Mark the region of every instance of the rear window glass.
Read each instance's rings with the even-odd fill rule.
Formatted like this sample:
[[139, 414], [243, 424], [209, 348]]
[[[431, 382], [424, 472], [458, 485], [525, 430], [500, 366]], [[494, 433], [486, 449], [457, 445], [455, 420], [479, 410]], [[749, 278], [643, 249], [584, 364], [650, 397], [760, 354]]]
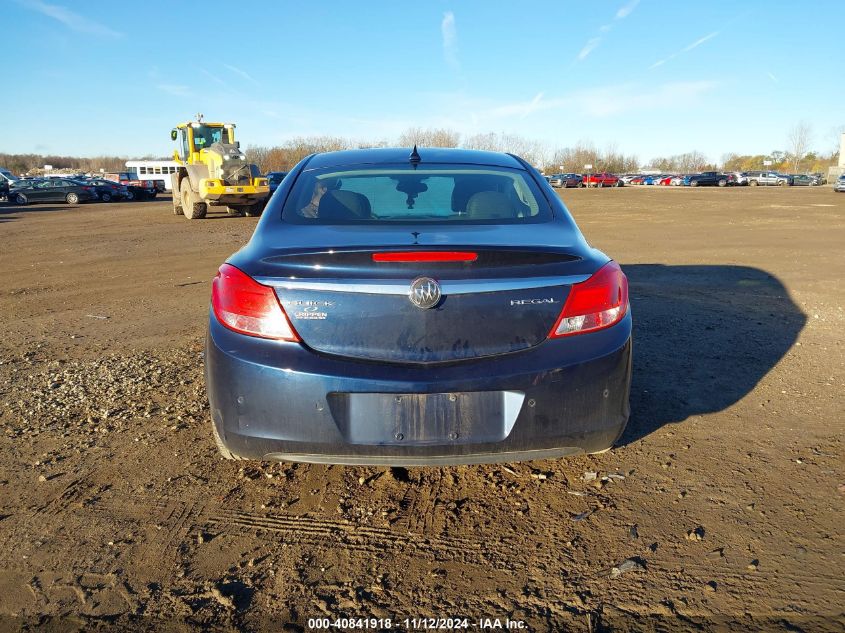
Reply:
[[551, 219], [551, 210], [530, 175], [521, 170], [496, 167], [457, 165], [410, 166], [400, 165], [359, 166], [305, 170], [297, 179], [283, 209], [283, 220], [294, 223], [333, 224], [365, 223], [372, 224], [404, 222], [512, 224], [545, 221]]

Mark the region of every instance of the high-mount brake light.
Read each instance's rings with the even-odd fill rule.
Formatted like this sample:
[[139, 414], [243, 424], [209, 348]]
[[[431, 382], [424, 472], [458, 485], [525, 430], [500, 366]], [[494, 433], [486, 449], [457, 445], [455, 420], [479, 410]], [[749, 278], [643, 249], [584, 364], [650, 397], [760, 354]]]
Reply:
[[609, 327], [619, 322], [627, 312], [628, 304], [628, 280], [618, 264], [611, 260], [588, 279], [583, 282], [573, 285], [565, 303], [560, 316], [550, 333], [551, 338], [562, 337], [591, 332]]
[[260, 284], [237, 268], [223, 263], [213, 281], [212, 292], [212, 306], [215, 316], [225, 327], [239, 333], [262, 338], [290, 341], [300, 341], [299, 337], [291, 325], [272, 287]]
[[410, 251], [406, 252], [393, 252], [373, 253], [372, 258], [374, 262], [400, 262], [404, 263], [413, 262], [469, 262], [476, 261], [478, 257], [478, 253], [472, 252], [442, 251]]

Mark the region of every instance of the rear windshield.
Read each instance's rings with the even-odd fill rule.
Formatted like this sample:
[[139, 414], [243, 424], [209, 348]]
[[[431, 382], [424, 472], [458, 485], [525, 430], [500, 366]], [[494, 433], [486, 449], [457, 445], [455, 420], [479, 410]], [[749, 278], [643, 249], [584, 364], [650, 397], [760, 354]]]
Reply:
[[396, 165], [358, 166], [306, 170], [297, 178], [283, 208], [283, 220], [294, 223], [323, 224], [376, 224], [406, 222], [512, 224], [548, 221], [551, 217], [551, 210], [530, 175], [523, 170], [495, 167], [445, 164], [414, 167], [408, 164]]

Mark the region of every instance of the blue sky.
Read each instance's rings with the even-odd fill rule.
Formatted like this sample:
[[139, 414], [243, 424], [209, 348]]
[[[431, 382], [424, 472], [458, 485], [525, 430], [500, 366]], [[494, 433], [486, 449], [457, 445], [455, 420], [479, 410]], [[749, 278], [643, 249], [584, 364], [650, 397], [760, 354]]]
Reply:
[[295, 135], [336, 135], [356, 139], [392, 141], [409, 126], [448, 127], [468, 135], [488, 131], [520, 134], [558, 148], [584, 141], [638, 155], [643, 162], [653, 157], [697, 150], [717, 161], [724, 152], [761, 153], [787, 148], [787, 130], [801, 120], [813, 126], [813, 148], [826, 152], [836, 148], [835, 130], [845, 124], [845, 83], [840, 79], [845, 50], [841, 2], [660, 2], [653, 0], [580, 3], [480, 1], [378, 2], [117, 2], [49, 0], [0, 0], [3, 29], [0, 51], [6, 78], [0, 108], [6, 131], [0, 151], [90, 155], [167, 155], [172, 149], [168, 133], [175, 124], [203, 111], [207, 119], [237, 122], [241, 144], [273, 145]]

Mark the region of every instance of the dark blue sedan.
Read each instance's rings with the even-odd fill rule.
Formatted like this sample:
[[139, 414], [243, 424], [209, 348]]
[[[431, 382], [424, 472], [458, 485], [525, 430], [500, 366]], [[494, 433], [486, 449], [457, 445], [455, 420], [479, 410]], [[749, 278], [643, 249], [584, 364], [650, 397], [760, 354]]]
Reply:
[[224, 457], [344, 464], [427, 465], [517, 461], [605, 451], [620, 437], [628, 420], [631, 373], [631, 326], [627, 279], [616, 262], [588, 245], [563, 203], [536, 169], [514, 155], [467, 150], [414, 148], [353, 150], [308, 156], [295, 167], [268, 204], [249, 243], [221, 266], [213, 284], [206, 353], [206, 375], [214, 437]]
[[271, 196], [275, 192], [279, 185], [287, 174], [289, 172], [268, 172], [265, 177], [267, 178], [270, 192]]

